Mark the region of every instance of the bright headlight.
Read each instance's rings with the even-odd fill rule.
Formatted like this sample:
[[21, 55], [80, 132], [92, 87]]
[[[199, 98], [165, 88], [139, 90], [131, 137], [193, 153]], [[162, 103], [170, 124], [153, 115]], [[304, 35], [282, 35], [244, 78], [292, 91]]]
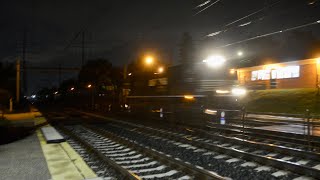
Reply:
[[241, 88], [233, 88], [232, 90], [232, 94], [235, 95], [240, 96], [245, 95], [247, 91], [245, 90], [247, 89]]
[[228, 90], [216, 90], [216, 93], [219, 94], [227, 94], [231, 92]]

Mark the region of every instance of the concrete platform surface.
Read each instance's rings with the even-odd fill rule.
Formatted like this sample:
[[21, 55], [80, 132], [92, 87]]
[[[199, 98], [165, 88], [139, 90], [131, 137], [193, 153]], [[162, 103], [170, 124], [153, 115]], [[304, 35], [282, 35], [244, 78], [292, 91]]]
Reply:
[[50, 179], [51, 177], [48, 167], [39, 142], [38, 138], [36, 134], [31, 135], [18, 141], [8, 144], [0, 145], [0, 179], [7, 180], [43, 180]]
[[48, 168], [50, 172], [52, 180], [80, 180], [84, 179], [97, 178], [97, 176], [88, 166], [76, 151], [66, 142], [56, 143], [52, 144], [48, 144], [44, 138], [42, 133], [38, 129], [37, 134], [39, 138], [42, 150], [46, 160]]

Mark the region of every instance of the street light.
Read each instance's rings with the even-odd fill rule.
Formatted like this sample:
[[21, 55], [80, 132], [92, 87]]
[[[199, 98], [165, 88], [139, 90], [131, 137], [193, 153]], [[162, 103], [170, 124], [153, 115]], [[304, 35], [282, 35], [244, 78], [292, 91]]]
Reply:
[[145, 58], [145, 62], [147, 65], [151, 65], [153, 63], [154, 59], [152, 56], [148, 56]]
[[73, 91], [74, 89], [74, 87], [73, 87], [69, 90]]
[[243, 54], [243, 52], [242, 51], [238, 51], [237, 54], [238, 56], [242, 56]]
[[229, 72], [231, 74], [235, 74], [236, 70], [234, 69], [230, 69]]
[[163, 67], [159, 67], [158, 69], [158, 73], [163, 73], [164, 72], [164, 68]]
[[91, 88], [92, 86], [93, 85], [89, 84], [88, 83], [87, 88]]
[[225, 57], [224, 57], [220, 55], [212, 55], [214, 56], [210, 56], [206, 59], [202, 61], [205, 62], [209, 67], [213, 67], [214, 68], [222, 66], [226, 61]]

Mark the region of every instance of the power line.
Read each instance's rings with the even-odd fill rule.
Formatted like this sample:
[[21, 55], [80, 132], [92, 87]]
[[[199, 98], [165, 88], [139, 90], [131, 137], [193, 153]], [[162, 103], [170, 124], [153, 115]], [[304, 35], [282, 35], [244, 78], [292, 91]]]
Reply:
[[212, 1], [210, 0], [208, 0], [196, 6], [194, 9], [196, 9], [206, 5]]
[[262, 8], [256, 11], [242, 17], [229, 23], [223, 26], [229, 26], [242, 20], [252, 16], [261, 12], [268, 8], [270, 8], [281, 2], [283, 0], [279, 0], [267, 6], [265, 6]]
[[[209, 34], [205, 36], [209, 37], [212, 37], [224, 32], [228, 31], [228, 30], [233, 27], [228, 27], [231, 26], [231, 25], [248, 18], [259, 13], [264, 11], [265, 9], [270, 8], [281, 2], [283, 0], [279, 0], [275, 2], [260, 9], [246, 15], [240, 18], [233, 21], [222, 26], [222, 27], [226, 27], [228, 28], [220, 28], [223, 29]], [[241, 27], [251, 24], [252, 24], [253, 21], [249, 21], [249, 22], [242, 24], [239, 26]], [[259, 18], [260, 19], [254, 21], [259, 21], [263, 19]]]
[[210, 7], [217, 3], [221, 1], [222, 0], [216, 0], [216, 1], [212, 3], [206, 7], [194, 14], [193, 16], [195, 16], [199, 14]]
[[270, 36], [277, 34], [278, 34], [294, 30], [310, 26], [318, 24], [320, 24], [320, 20], [319, 20], [309, 23], [293, 27], [282, 30], [277, 31], [265, 34], [260, 35], [243, 40], [235, 42], [221, 46], [215, 48], [223, 48], [237, 44], [254, 40], [265, 37]]
[[[206, 35], [205, 37], [211, 37], [216, 36], [220, 34], [232, 30], [230, 29], [238, 28], [242, 28], [242, 27], [254, 24], [258, 22], [266, 19], [266, 15], [257, 18], [238, 25], [237, 26], [233, 26], [225, 28], [220, 30]], [[282, 12], [277, 14], [277, 15], [294, 11], [298, 11], [296, 10], [306, 7], [304, 6], [300, 6], [298, 7], [288, 9], [290, 10], [284, 11], [280, 11]], [[267, 7], [273, 6], [276, 4], [272, 4]], [[274, 3], [279, 3], [281, 0], [276, 2]], [[239, 19], [237, 20], [243, 19], [243, 17]], [[247, 17], [248, 17], [248, 15], [244, 16]], [[262, 10], [261, 8], [259, 11]], [[240, 21], [235, 20], [238, 22]], [[226, 25], [223, 26], [226, 27]], [[310, 5], [309, 3], [308, 5]], [[312, 3], [311, 5], [313, 5]], [[234, 20], [233, 22], [235, 22]]]

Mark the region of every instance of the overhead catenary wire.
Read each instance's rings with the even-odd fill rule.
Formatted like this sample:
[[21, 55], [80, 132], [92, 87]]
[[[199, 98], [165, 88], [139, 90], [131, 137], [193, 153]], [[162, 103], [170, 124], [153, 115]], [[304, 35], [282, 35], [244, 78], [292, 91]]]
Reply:
[[238, 41], [221, 46], [215, 48], [223, 48], [238, 44], [245, 42], [251, 41], [254, 40], [265, 37], [270, 36], [277, 34], [278, 34], [290, 31], [302, 28], [314, 25], [318, 25], [320, 24], [320, 20], [319, 20], [312, 22], [308, 23], [293, 27], [282, 30], [280, 30], [273, 32], [260, 35], [249, 38], [244, 40]]
[[221, 1], [222, 0], [216, 0], [216, 1], [210, 4], [204, 8], [193, 15], [194, 16], [198, 15], [199, 14], [212, 6], [217, 3]]
[[249, 15], [246, 15], [240, 18], [229, 23], [223, 26], [229, 26], [243, 20], [248, 18], [254, 15], [264, 11], [265, 9], [270, 8], [276, 5], [282, 1], [284, 0], [279, 0], [269, 5], [265, 6], [262, 8], [258, 10], [248, 14]]
[[[284, 0], [279, 0], [269, 5], [266, 5], [262, 8], [246, 15], [233, 21], [222, 26], [221, 30], [218, 30], [218, 31], [205, 35], [208, 37], [212, 37], [227, 31], [231, 28], [230, 26], [234, 24], [250, 17], [264, 11], [268, 8], [270, 8], [276, 5], [282, 1]], [[259, 18], [258, 20], [248, 21], [244, 23], [243, 23], [236, 27], [242, 27], [251, 24], [255, 21], [259, 21], [263, 19], [264, 18]]]
[[204, 6], [211, 2], [211, 0], [208, 0], [196, 6], [194, 9], [196, 9]]

